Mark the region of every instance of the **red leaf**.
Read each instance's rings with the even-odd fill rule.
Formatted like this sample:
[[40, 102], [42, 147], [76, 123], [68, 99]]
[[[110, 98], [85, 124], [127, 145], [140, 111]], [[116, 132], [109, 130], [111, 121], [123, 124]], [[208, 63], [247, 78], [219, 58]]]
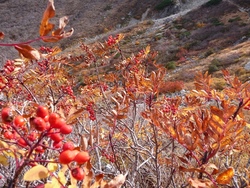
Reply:
[[0, 32], [0, 39], [3, 39], [4, 37], [4, 33], [2, 32]]
[[35, 49], [28, 45], [24, 44], [18, 44], [20, 45], [16, 45], [14, 46], [16, 50], [18, 50], [19, 53], [24, 57], [31, 60], [38, 60], [42, 57], [41, 56], [38, 50]]

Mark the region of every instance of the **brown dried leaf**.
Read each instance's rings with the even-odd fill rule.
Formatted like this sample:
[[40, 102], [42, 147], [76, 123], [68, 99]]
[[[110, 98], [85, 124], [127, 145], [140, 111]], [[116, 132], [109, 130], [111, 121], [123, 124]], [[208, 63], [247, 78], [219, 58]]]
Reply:
[[89, 160], [84, 168], [85, 176], [83, 183], [83, 186], [81, 187], [85, 188], [89, 188], [91, 185], [93, 177], [92, 166]]
[[69, 21], [68, 17], [66, 16], [65, 16], [59, 19], [59, 28], [56, 30], [52, 32], [52, 36], [56, 36], [61, 34], [63, 30], [66, 26]]
[[231, 167], [221, 173], [217, 176], [216, 181], [218, 184], [224, 184], [222, 185], [228, 184], [230, 183], [234, 175], [234, 169]]
[[48, 36], [44, 37], [41, 39], [45, 42], [57, 42], [62, 39], [64, 38], [68, 38], [68, 37], [72, 36], [72, 35], [74, 31], [74, 30], [75, 29], [71, 28], [72, 29], [67, 32], [65, 32], [63, 31], [60, 35]]
[[43, 15], [43, 16], [40, 26], [40, 31], [39, 29], [40, 36], [44, 36], [48, 34], [54, 27], [54, 24], [49, 23], [49, 19], [54, 17], [55, 15], [55, 13], [54, 0], [49, 0], [47, 7]]
[[0, 39], [3, 39], [4, 37], [4, 33], [2, 32], [0, 32]]
[[80, 144], [81, 150], [85, 151], [86, 149], [87, 151], [88, 145], [88, 139], [83, 135], [81, 135], [81, 139]]
[[70, 110], [70, 112], [66, 120], [67, 124], [74, 124], [77, 118], [81, 116], [83, 111], [84, 111], [84, 108], [83, 108], [76, 110], [76, 109], [72, 107]]
[[120, 174], [118, 175], [112, 180], [107, 184], [108, 185], [104, 187], [106, 188], [120, 188], [124, 183], [126, 179], [126, 175]]
[[201, 180], [194, 178], [189, 178], [189, 179], [188, 181], [191, 186], [195, 188], [211, 188], [213, 187], [213, 183], [209, 180]]
[[91, 186], [90, 188], [99, 188], [100, 187], [103, 180], [104, 175], [102, 174], [100, 174], [95, 177], [95, 181]]
[[39, 60], [41, 57], [41, 55], [39, 51], [35, 49], [28, 45], [24, 44], [18, 44], [20, 45], [16, 45], [14, 46], [16, 50], [18, 50], [19, 53], [24, 57], [31, 60]]

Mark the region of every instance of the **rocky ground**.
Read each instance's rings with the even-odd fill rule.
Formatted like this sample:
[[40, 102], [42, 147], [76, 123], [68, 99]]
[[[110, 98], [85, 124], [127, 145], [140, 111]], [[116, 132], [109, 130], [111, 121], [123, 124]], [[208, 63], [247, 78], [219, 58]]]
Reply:
[[[143, 19], [156, 19], [165, 17], [191, 7], [197, 3], [203, 2], [205, 0], [188, 0], [182, 3], [182, 1], [178, 2], [176, 6], [170, 6], [163, 10], [159, 11], [155, 11], [155, 6], [159, 4], [162, 0], [105, 0], [107, 1], [99, 0], [61, 0], [59, 1], [55, 1], [56, 15], [51, 21], [57, 25], [58, 25], [58, 19], [63, 16], [68, 16], [70, 20], [68, 27], [69, 30], [72, 26], [75, 31], [73, 36], [69, 39], [65, 40], [60, 44], [63, 49], [67, 48], [77, 41], [112, 31], [119, 29], [132, 24], [137, 23]], [[14, 43], [36, 38], [38, 35], [39, 24], [44, 10], [45, 10], [47, 4], [47, 0], [24, 0], [20, 1], [12, 0], [0, 0], [0, 31], [4, 32], [6, 36], [1, 42], [4, 43]], [[15, 58], [17, 54], [14, 49], [4, 47], [0, 47], [1, 52], [0, 59], [2, 62], [9, 58]], [[41, 42], [32, 44], [36, 46], [43, 45]]]

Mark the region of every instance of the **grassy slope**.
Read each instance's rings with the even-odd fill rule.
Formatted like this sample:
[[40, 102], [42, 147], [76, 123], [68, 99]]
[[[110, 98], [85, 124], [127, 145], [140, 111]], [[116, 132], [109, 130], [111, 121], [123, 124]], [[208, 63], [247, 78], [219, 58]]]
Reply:
[[[98, 40], [104, 40], [111, 34], [123, 33], [125, 37], [122, 43], [121, 47], [125, 55], [130, 54], [144, 48], [148, 45], [151, 45], [152, 49], [159, 51], [158, 62], [164, 65], [172, 61], [177, 65], [177, 69], [169, 71], [168, 75], [168, 79], [173, 80], [183, 80], [186, 84], [186, 88], [192, 88], [192, 81], [197, 71], [205, 71], [209, 70], [214, 74], [215, 80], [215, 88], [220, 89], [224, 84], [220, 78], [221, 74], [219, 70], [226, 68], [240, 77], [243, 82], [249, 79], [250, 71], [244, 70], [244, 65], [248, 62], [250, 55], [249, 41], [250, 35], [249, 14], [240, 8], [247, 7], [243, 4], [234, 4], [234, 2], [223, 1], [219, 5], [213, 6], [202, 6], [190, 12], [183, 16], [178, 17], [172, 21], [167, 20], [159, 25], [155, 20], [147, 20], [134, 25], [110, 32], [99, 36]], [[75, 46], [66, 50], [66, 52], [70, 51], [77, 54], [79, 52]], [[95, 40], [86, 40], [85, 43], [95, 43]], [[107, 72], [107, 68], [102, 70]]]

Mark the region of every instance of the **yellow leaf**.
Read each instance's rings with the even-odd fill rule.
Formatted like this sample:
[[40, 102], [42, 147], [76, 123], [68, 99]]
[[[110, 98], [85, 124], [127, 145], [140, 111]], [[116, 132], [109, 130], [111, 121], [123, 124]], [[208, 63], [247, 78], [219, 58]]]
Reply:
[[55, 172], [58, 168], [58, 164], [54, 163], [49, 163], [48, 166], [48, 170], [51, 172]]
[[150, 50], [150, 46], [148, 45], [145, 50], [145, 53], [146, 55], [149, 54]]
[[9, 146], [6, 142], [2, 141], [0, 141], [0, 148], [8, 148]]
[[26, 181], [32, 181], [39, 180], [45, 178], [47, 178], [49, 176], [49, 172], [47, 168], [41, 165], [38, 165], [28, 170], [24, 175], [23, 179]]
[[229, 168], [223, 172], [218, 175], [216, 179], [216, 181], [218, 184], [222, 184], [224, 185], [230, 183], [234, 175], [234, 169], [230, 167], [231, 168]]
[[66, 182], [67, 182], [65, 177], [65, 173], [68, 169], [67, 165], [63, 165], [63, 167], [58, 173], [58, 177], [60, 181], [62, 184], [66, 184]]
[[52, 178], [51, 182], [47, 183], [46, 183], [44, 188], [61, 188], [61, 185], [55, 177], [52, 177]]
[[8, 160], [5, 156], [1, 155], [0, 156], [0, 164], [4, 165], [5, 166], [9, 165], [8, 164]]

